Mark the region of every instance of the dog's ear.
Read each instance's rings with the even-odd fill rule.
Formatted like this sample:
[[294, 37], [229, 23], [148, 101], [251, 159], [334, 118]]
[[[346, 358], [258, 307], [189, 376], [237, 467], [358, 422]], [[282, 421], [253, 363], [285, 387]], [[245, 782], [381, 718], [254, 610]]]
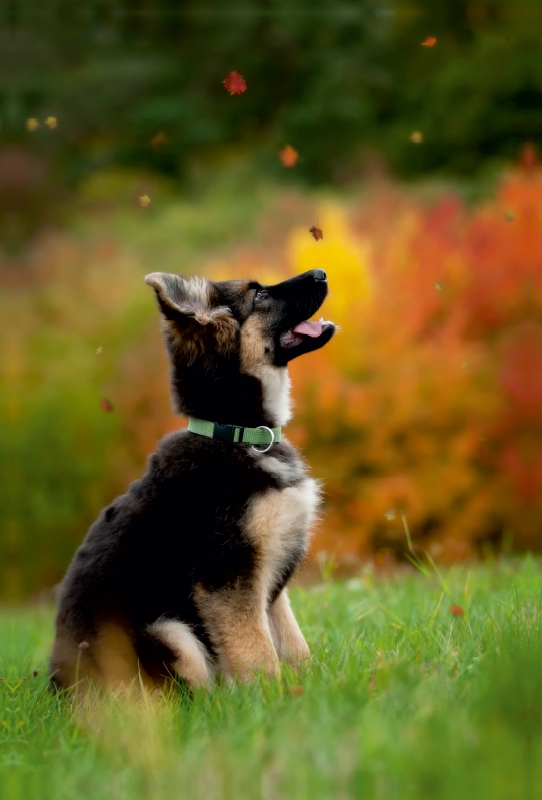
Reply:
[[182, 355], [186, 363], [191, 364], [198, 358], [211, 359], [217, 354], [226, 354], [234, 351], [240, 326], [227, 305], [213, 306], [210, 301], [212, 285], [207, 280], [197, 277], [185, 279], [175, 274], [157, 272], [146, 276], [145, 281], [154, 288], [160, 309], [165, 318], [165, 328], [169, 337], [169, 347], [174, 349], [176, 355]]
[[193, 317], [197, 314], [204, 313], [209, 310], [209, 284], [205, 279], [199, 278], [185, 279], [178, 275], [160, 272], [150, 273], [145, 278], [145, 282], [154, 288], [160, 309], [167, 319], [179, 319], [179, 317]]

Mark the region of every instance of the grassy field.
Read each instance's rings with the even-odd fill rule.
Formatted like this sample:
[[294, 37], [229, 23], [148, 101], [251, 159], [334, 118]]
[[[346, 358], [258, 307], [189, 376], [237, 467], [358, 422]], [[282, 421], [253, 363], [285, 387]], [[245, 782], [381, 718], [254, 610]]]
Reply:
[[[302, 676], [285, 669], [281, 681], [259, 679], [251, 686], [219, 688], [192, 698], [179, 691], [157, 703], [110, 698], [93, 702], [86, 709], [73, 712], [67, 701], [51, 695], [47, 688], [46, 661], [52, 633], [52, 607], [22, 607], [1, 613], [1, 797], [16, 800], [40, 798], [100, 800], [252, 798], [400, 798], [533, 798], [542, 794], [542, 657], [540, 616], [542, 580], [538, 563], [527, 559], [452, 569], [443, 575], [401, 574], [384, 580], [367, 571], [345, 582], [326, 580], [307, 589], [295, 588], [291, 596], [314, 655], [310, 667]], [[449, 609], [455, 603], [466, 613], [455, 617]]]

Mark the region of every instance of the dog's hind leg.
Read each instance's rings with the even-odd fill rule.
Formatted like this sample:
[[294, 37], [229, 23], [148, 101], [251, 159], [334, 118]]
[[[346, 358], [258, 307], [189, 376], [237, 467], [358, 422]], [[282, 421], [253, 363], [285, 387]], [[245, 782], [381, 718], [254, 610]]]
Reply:
[[268, 610], [270, 628], [273, 640], [279, 659], [292, 664], [297, 665], [310, 658], [310, 651], [292, 610], [286, 589], [283, 589]]
[[157, 639], [173, 653], [175, 659], [173, 666], [176, 674], [192, 688], [202, 687], [209, 688], [211, 684], [211, 672], [208, 653], [205, 647], [195, 635], [189, 625], [177, 620], [167, 619], [159, 619], [146, 629], [149, 634]]
[[151, 692], [156, 685], [140, 665], [134, 647], [130, 631], [114, 623], [107, 623], [97, 630], [96, 634], [83, 638], [64, 624], [58, 623], [51, 661], [51, 683], [55, 688], [70, 689], [78, 696], [83, 697], [92, 685], [96, 689], [111, 689], [121, 691], [138, 691], [142, 685]]

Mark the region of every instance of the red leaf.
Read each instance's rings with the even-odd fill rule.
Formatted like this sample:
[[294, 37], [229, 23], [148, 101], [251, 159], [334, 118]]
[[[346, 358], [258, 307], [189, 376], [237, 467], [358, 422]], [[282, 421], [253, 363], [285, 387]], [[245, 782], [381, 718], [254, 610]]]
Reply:
[[247, 85], [239, 71], [231, 71], [226, 77], [223, 82], [226, 89], [229, 93], [238, 95], [246, 91]]
[[463, 616], [464, 614], [464, 610], [461, 606], [457, 605], [452, 605], [449, 610], [453, 616]]
[[289, 168], [294, 166], [297, 162], [299, 156], [298, 152], [292, 147], [288, 144], [278, 153], [280, 161], [284, 167]]
[[100, 407], [103, 411], [108, 412], [112, 412], [113, 410], [113, 406], [110, 401], [106, 398], [103, 398], [100, 402]]
[[309, 231], [317, 242], [319, 239], [323, 239], [323, 234], [322, 230], [318, 227], [314, 226], [312, 226]]
[[426, 47], [431, 47], [435, 46], [437, 42], [437, 38], [433, 36], [428, 36], [421, 44]]

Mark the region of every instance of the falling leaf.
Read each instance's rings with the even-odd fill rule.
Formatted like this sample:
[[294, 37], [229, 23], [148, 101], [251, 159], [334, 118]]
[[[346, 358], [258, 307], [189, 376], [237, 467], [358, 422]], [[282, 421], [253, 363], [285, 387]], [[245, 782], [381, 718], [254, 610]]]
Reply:
[[396, 515], [396, 513], [394, 509], [391, 508], [386, 511], [384, 515], [386, 519], [390, 521], [395, 519]]
[[85, 650], [89, 649], [90, 646], [88, 642], [86, 641], [81, 641], [78, 646], [78, 649], [83, 650]]
[[96, 355], [100, 355], [103, 354], [104, 350], [105, 349], [101, 346], [99, 347], [98, 347], [96, 351]]
[[288, 144], [280, 151], [278, 155], [281, 162], [284, 167], [289, 168], [293, 167], [297, 162], [299, 156], [298, 152], [292, 147]]
[[288, 690], [291, 695], [297, 697], [302, 696], [304, 693], [304, 688], [300, 685], [291, 685]]
[[36, 130], [40, 125], [39, 121], [35, 118], [30, 118], [26, 120], [26, 129], [31, 132]]
[[515, 214], [511, 211], [507, 211], [505, 214], [505, 219], [509, 222], [510, 222], [514, 221], [515, 217]]
[[45, 125], [46, 125], [51, 129], [53, 129], [57, 127], [57, 118], [52, 116], [49, 116], [45, 121]]
[[464, 609], [459, 605], [451, 605], [449, 609], [452, 615], [457, 617], [458, 616], [463, 616], [464, 614]]
[[167, 143], [168, 139], [164, 133], [165, 132], [161, 131], [155, 135], [150, 141], [151, 147], [158, 148], [164, 144]]
[[231, 95], [235, 94], [238, 95], [246, 91], [247, 85], [240, 72], [236, 71], [231, 71], [226, 77], [223, 82], [226, 89]]
[[113, 406], [110, 401], [106, 398], [103, 398], [100, 402], [100, 407], [103, 411], [108, 412], [112, 412], [113, 410]]
[[409, 138], [412, 143], [417, 144], [421, 144], [423, 141], [423, 134], [419, 131], [414, 131], [410, 134]]
[[322, 230], [318, 227], [316, 226], [312, 226], [309, 230], [309, 231], [317, 242], [319, 239], [323, 239], [323, 234]]
[[427, 36], [426, 38], [421, 44], [426, 47], [431, 47], [435, 46], [437, 42], [437, 38], [433, 36]]
[[139, 197], [138, 199], [139, 199], [140, 206], [144, 207], [148, 207], [151, 202], [151, 198], [148, 195], [144, 194], [144, 195]]
[[442, 284], [439, 282], [435, 282], [435, 288], [440, 291], [442, 291]]

